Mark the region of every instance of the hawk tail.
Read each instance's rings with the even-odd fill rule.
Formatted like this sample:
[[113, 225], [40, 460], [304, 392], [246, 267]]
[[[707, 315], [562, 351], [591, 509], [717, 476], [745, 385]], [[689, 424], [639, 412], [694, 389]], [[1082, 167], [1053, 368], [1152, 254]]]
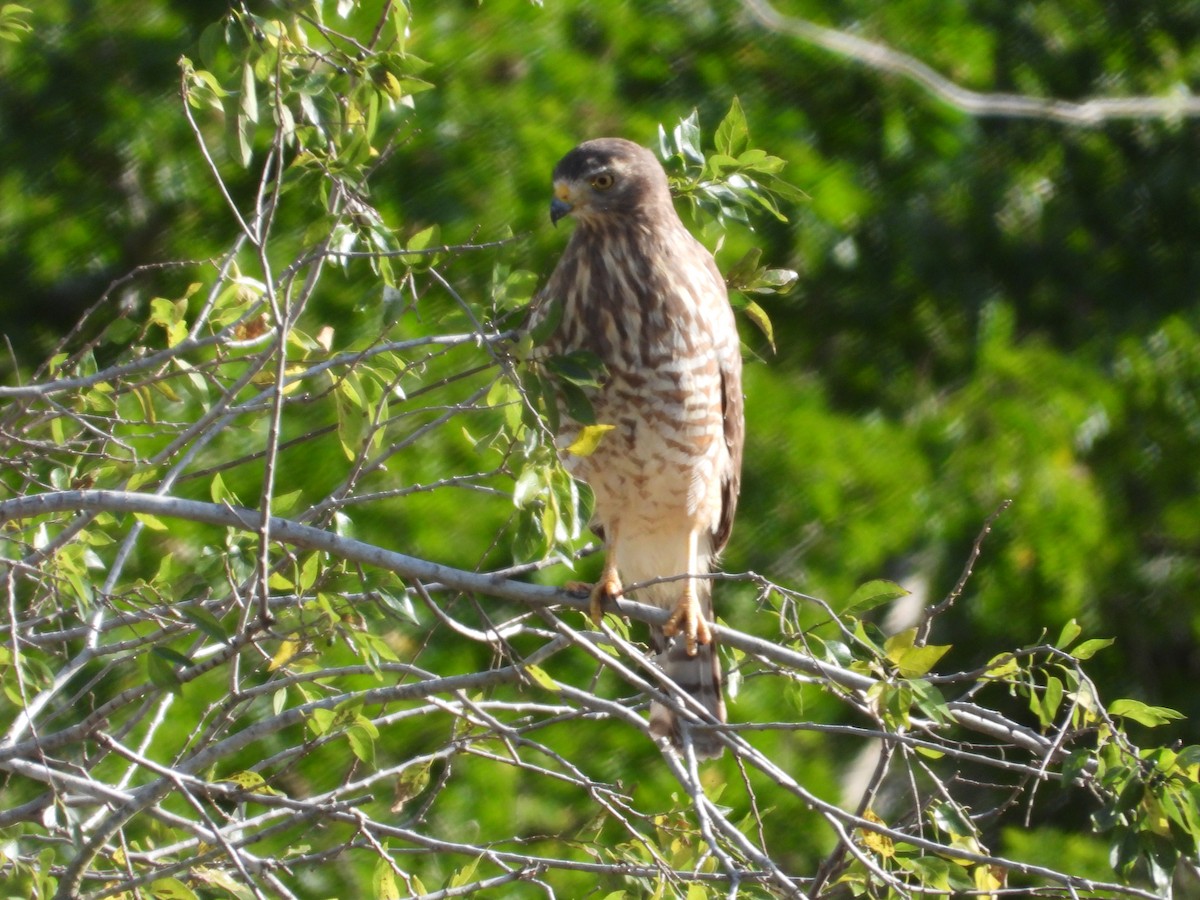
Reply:
[[[714, 638], [710, 643], [698, 645], [695, 656], [687, 655], [684, 638], [680, 635], [672, 638], [665, 637], [660, 629], [652, 628], [651, 638], [656, 652], [656, 662], [683, 693], [692, 698], [720, 722], [726, 722], [726, 713], [722, 693], [722, 675]], [[713, 759], [721, 756], [724, 748], [717, 735], [707, 730], [691, 728], [685, 720], [692, 718], [677, 711], [692, 706], [674, 696], [670, 706], [653, 700], [650, 707], [649, 726], [653, 735], [669, 737], [676, 749], [681, 749], [686, 731], [697, 757], [701, 759]]]

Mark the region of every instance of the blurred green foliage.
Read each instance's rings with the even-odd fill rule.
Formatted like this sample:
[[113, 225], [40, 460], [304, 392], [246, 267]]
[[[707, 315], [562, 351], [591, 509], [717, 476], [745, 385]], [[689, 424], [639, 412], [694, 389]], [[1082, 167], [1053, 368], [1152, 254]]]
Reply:
[[[1200, 612], [1200, 259], [1193, 247], [1200, 224], [1200, 130], [1193, 121], [1111, 122], [1087, 129], [1027, 120], [974, 119], [938, 104], [913, 86], [762, 29], [732, 0], [414, 2], [407, 51], [430, 63], [417, 76], [436, 87], [415, 97], [416, 110], [382, 110], [377, 127], [396, 141], [373, 177], [371, 203], [403, 245], [436, 224], [443, 242], [520, 238], [494, 255], [457, 257], [448, 266], [460, 294], [481, 307], [515, 308], [533, 289], [527, 272], [547, 273], [565, 237], [547, 226], [548, 176], [555, 161], [580, 139], [615, 133], [655, 146], [659, 129], [696, 113], [707, 136], [738, 97], [755, 144], [787, 162], [783, 175], [808, 195], [718, 233], [703, 207], [692, 217], [726, 271], [757, 247], [765, 264], [801, 273], [792, 293], [755, 297], [772, 322], [778, 352], [747, 322], [749, 437], [743, 499], [725, 567], [761, 571], [841, 606], [858, 584], [886, 573], [927, 583], [931, 602], [952, 589], [984, 520], [1008, 499], [963, 595], [934, 635], [962, 669], [983, 665], [997, 648], [1032, 643], [1077, 617], [1091, 634], [1118, 637], [1090, 669], [1105, 696], [1132, 696], [1187, 712], [1171, 733], [1199, 742]], [[236, 84], [229, 57], [204, 58], [204, 34], [228, 4], [185, 0], [39, 0], [0, 49], [0, 309], [11, 348], [3, 363], [9, 384], [27, 378], [87, 307], [104, 297], [99, 323], [150, 321], [152, 298], [177, 298], [236, 233], [180, 108], [180, 55]], [[795, 2], [780, 9], [890, 44], [971, 88], [1065, 98], [1184, 91], [1200, 79], [1200, 4], [1155, 0], [1126, 5], [1075, 0], [1022, 4], [923, 0]], [[506, 497], [472, 506], [469, 517], [443, 491], [355, 519], [362, 538], [463, 567], [502, 565], [512, 548], [492, 542], [513, 511]], [[335, 351], [377, 332], [388, 314], [379, 268], [353, 262], [325, 281], [303, 326], [310, 335], [332, 325]], [[341, 476], [346, 421], [306, 421], [330, 435], [280, 459], [308, 499], [324, 497]], [[816, 793], [836, 796], [837, 760], [815, 733], [776, 741], [775, 758]], [[524, 832], [558, 833], [585, 826], [552, 797], [524, 795], [515, 770], [512, 785], [480, 781], [479, 791], [508, 798]], [[480, 469], [480, 433], [444, 439], [402, 473], [410, 484]], [[237, 165], [271, 129], [249, 135], [202, 118], [235, 200], [246, 202], [255, 185]], [[717, 592], [721, 617], [746, 630], [773, 633], [747, 589]], [[300, 247], [311, 223], [301, 204], [281, 207], [281, 229]], [[425, 323], [460, 314], [446, 297], [421, 297], [416, 312]], [[1057, 834], [1049, 843], [1095, 870], [1096, 847]], [[228, 472], [230, 493], [254, 505], [260, 472]], [[779, 850], [788, 865], [805, 870], [827, 849], [799, 843]], [[797, 688], [796, 717], [833, 703]], [[670, 790], [671, 779], [649, 766], [639, 790]], [[363, 391], [377, 402], [394, 373], [385, 371]], [[135, 267], [183, 260], [201, 265], [155, 267], [108, 287]], [[754, 700], [731, 705], [735, 720], [754, 720]], [[181, 493], [207, 497], [208, 481], [181, 484]], [[151, 549], [138, 564], [150, 574], [159, 563]], [[365, 22], [383, 3], [359, 3]]]

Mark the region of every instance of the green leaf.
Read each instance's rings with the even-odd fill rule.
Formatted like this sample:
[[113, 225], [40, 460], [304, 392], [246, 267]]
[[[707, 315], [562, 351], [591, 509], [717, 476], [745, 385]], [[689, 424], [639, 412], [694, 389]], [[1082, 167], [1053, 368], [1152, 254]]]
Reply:
[[447, 887], [452, 889], [461, 887], [469, 883], [474, 877], [477, 868], [480, 861], [483, 857], [482, 854], [466, 865], [456, 871], [449, 880]]
[[251, 122], [258, 123], [258, 108], [256, 92], [256, 85], [253, 68], [248, 61], [243, 67], [242, 94], [240, 100], [239, 108], [241, 115]]
[[1019, 674], [1021, 670], [1020, 664], [1014, 655], [1010, 653], [1001, 653], [989, 660], [988, 666], [985, 671], [983, 677], [988, 679], [999, 680], [1007, 679]]
[[155, 648], [152, 652], [145, 655], [148, 680], [157, 687], [176, 693], [180, 692], [182, 684], [179, 674], [169, 660], [156, 651], [162, 648]]
[[[407, 243], [405, 249], [411, 251], [427, 251], [442, 244], [439, 225], [435, 224], [427, 227], [413, 235]], [[402, 263], [411, 266], [429, 266], [436, 263], [438, 254], [426, 252], [418, 252], [399, 256]]]
[[530, 332], [531, 338], [534, 346], [543, 346], [556, 331], [562, 319], [564, 304], [559, 298], [551, 298], [542, 301]]
[[675, 151], [683, 159], [700, 165], [704, 164], [704, 156], [700, 146], [701, 140], [697, 109], [693, 110], [686, 118], [681, 119], [672, 132]]
[[567, 380], [558, 383], [558, 392], [569, 416], [577, 422], [584, 425], [596, 424], [595, 413], [590, 399], [583, 389]]
[[909, 591], [894, 582], [882, 579], [876, 579], [861, 584], [852, 594], [841, 614], [846, 615], [860, 615], [883, 604], [908, 595]]
[[151, 653], [156, 655], [178, 666], [185, 667], [192, 665], [193, 661], [190, 657], [169, 647], [162, 646], [151, 649]]
[[1082, 633], [1082, 628], [1078, 623], [1076, 619], [1071, 618], [1063, 627], [1057, 640], [1054, 645], [1055, 649], [1064, 650]]
[[157, 900], [197, 900], [197, 895], [182, 882], [174, 878], [164, 878], [153, 881], [150, 885], [150, 896]]
[[751, 283], [759, 269], [762, 252], [760, 247], [751, 247], [740, 259], [729, 268], [725, 276], [726, 284], [733, 290], [740, 290]]
[[764, 270], [758, 273], [756, 278], [752, 284], [746, 288], [749, 292], [758, 293], [786, 293], [799, 278], [798, 272], [789, 269], [773, 268]]
[[580, 350], [572, 353], [550, 357], [545, 360], [546, 369], [568, 382], [584, 387], [600, 387], [600, 377], [603, 372], [603, 364], [596, 355], [588, 351]]
[[219, 779], [216, 783], [224, 783], [233, 784], [245, 792], [276, 796], [287, 796], [282, 792], [268, 785], [264, 777], [258, 772], [250, 770], [241, 770]]
[[533, 465], [525, 468], [515, 482], [513, 490], [513, 504], [519, 508], [526, 507], [543, 492], [545, 484], [542, 472]]
[[227, 488], [220, 473], [218, 472], [213, 474], [210, 484], [210, 497], [215, 504], [222, 505], [227, 503], [237, 505], [238, 501], [237, 497]]
[[402, 894], [397, 884], [395, 875], [390, 858], [382, 855], [375, 863], [372, 880], [372, 884], [375, 900], [400, 900]]
[[732, 157], [738, 157], [747, 147], [749, 140], [749, 133], [746, 119], [738, 97], [735, 94], [729, 110], [718, 126], [714, 138], [714, 144], [718, 153]]
[[[379, 733], [374, 727], [368, 728], [359, 722], [348, 727], [345, 732], [352, 751], [359, 760], [373, 767], [375, 763], [375, 740]], [[369, 724], [369, 720], [364, 720]]]
[[1085, 660], [1089, 659], [1097, 652], [1115, 643], [1114, 639], [1108, 638], [1102, 639], [1098, 638], [1085, 641], [1069, 652], [1071, 656], [1079, 660]]
[[134, 513], [135, 518], [147, 528], [153, 531], [162, 532], [166, 532], [170, 530], [166, 523], [150, 513]]
[[978, 832], [974, 824], [962, 809], [956, 803], [944, 802], [935, 805], [931, 814], [934, 822], [940, 830], [949, 835], [957, 837], [975, 837]]
[[917, 628], [911, 628], [886, 639], [884, 646], [885, 655], [897, 668], [904, 678], [915, 678], [925, 675], [949, 649], [951, 645], [926, 645], [921, 647], [913, 646]]
[[1131, 719], [1147, 727], [1155, 727], [1163, 725], [1169, 722], [1187, 718], [1183, 713], [1167, 707], [1151, 706], [1140, 701], [1132, 699], [1117, 699], [1110, 704], [1108, 711], [1111, 716]]
[[754, 301], [748, 301], [743, 308], [744, 314], [759, 328], [766, 338], [773, 353], [777, 353], [772, 324], [766, 312]]
[[299, 583], [298, 585], [300, 592], [305, 593], [309, 591], [315, 583], [320, 570], [320, 554], [312, 552], [300, 567]]
[[916, 707], [940, 725], [947, 725], [953, 722], [953, 718], [943, 694], [936, 686], [920, 678], [916, 678], [911, 681]]
[[1048, 720], [1053, 722], [1064, 695], [1064, 686], [1062, 680], [1055, 676], [1048, 676], [1042, 700], [1042, 704]]

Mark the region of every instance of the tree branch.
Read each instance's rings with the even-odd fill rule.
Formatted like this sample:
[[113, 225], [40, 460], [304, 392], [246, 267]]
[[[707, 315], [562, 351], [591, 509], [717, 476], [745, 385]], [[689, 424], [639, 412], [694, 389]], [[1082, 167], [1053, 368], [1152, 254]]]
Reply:
[[754, 19], [770, 31], [789, 35], [860, 63], [876, 71], [900, 76], [915, 83], [943, 102], [967, 114], [978, 117], [1040, 119], [1078, 126], [1095, 126], [1111, 120], [1171, 120], [1200, 117], [1200, 99], [1187, 93], [1164, 97], [1139, 96], [1090, 99], [1078, 102], [1006, 93], [977, 92], [959, 86], [919, 59], [884, 45], [838, 30], [824, 27], [807, 20], [782, 14], [767, 0], [741, 0], [743, 8]]

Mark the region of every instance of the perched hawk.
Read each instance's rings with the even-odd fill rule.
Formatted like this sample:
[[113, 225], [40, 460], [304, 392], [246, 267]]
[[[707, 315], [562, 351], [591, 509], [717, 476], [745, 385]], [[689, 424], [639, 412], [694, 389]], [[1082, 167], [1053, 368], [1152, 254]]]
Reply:
[[[724, 282], [710, 253], [685, 228], [674, 209], [665, 172], [651, 152], [629, 141], [608, 137], [580, 144], [558, 163], [553, 174], [552, 222], [571, 214], [577, 222], [567, 248], [542, 293], [543, 300], [562, 303], [562, 317], [547, 349], [556, 354], [586, 349], [606, 364], [604, 385], [591, 397], [597, 423], [613, 425], [590, 456], [562, 453], [567, 470], [593, 488], [595, 522], [605, 541], [607, 557], [601, 578], [591, 593], [591, 612], [598, 622], [606, 600], [620, 596], [625, 585], [673, 578], [637, 589], [635, 598], [674, 611], [666, 625], [650, 634], [659, 664], [675, 682], [720, 721], [725, 721], [720, 669], [711, 631], [711, 581], [706, 576], [729, 537], [739, 490], [744, 431], [740, 344]], [[680, 727], [671, 711], [656, 702], [649, 713], [652, 732], [680, 743]], [[713, 734], [696, 733], [692, 743], [699, 757], [718, 757], [723, 747]], [[561, 452], [576, 439], [581, 424], [564, 415], [556, 442]]]

